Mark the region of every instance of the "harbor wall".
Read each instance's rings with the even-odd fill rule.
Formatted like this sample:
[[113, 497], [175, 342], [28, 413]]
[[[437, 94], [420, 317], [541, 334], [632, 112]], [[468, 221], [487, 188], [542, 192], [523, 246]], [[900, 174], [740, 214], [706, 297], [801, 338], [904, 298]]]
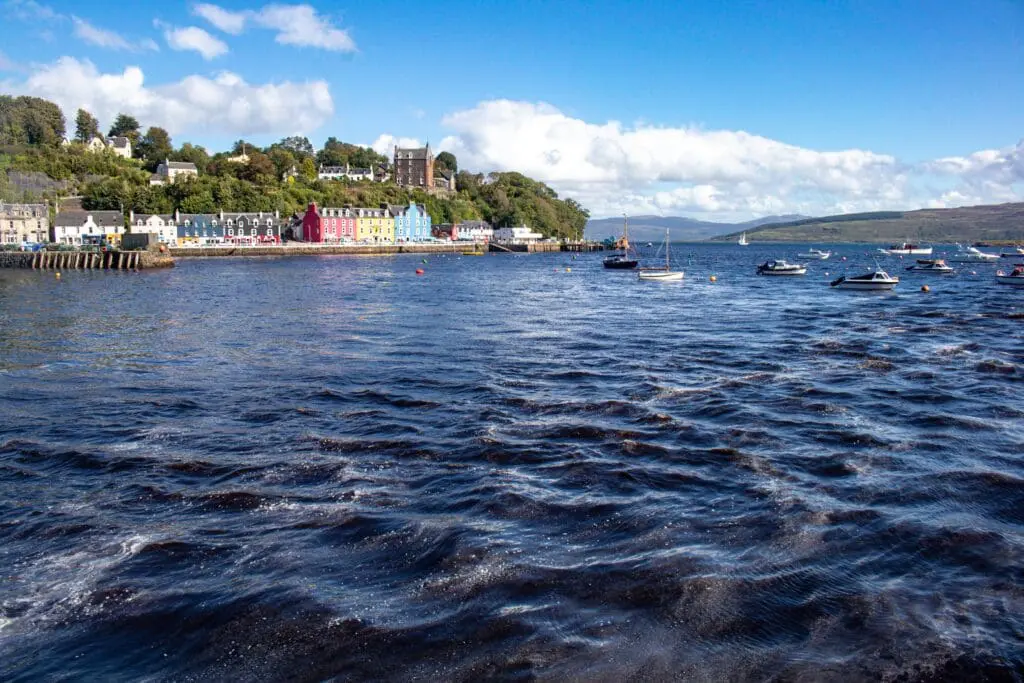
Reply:
[[378, 245], [301, 245], [240, 247], [226, 246], [174, 247], [169, 250], [173, 257], [221, 257], [320, 255], [382, 255], [408, 253], [458, 253], [484, 247], [483, 244], [461, 243]]
[[95, 252], [65, 251], [41, 251], [37, 252], [0, 252], [0, 268], [16, 268], [46, 270], [136, 270], [167, 267], [173, 267], [174, 259], [167, 254], [154, 251], [117, 251]]

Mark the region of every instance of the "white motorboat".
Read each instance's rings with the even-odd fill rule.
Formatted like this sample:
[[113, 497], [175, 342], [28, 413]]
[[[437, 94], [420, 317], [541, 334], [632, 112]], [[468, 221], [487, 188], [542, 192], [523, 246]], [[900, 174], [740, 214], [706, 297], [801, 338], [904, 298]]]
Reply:
[[843, 276], [835, 280], [830, 283], [832, 287], [847, 289], [866, 290], [892, 290], [899, 282], [899, 278], [891, 276], [881, 269], [861, 275], [852, 277]]
[[743, 232], [740, 237], [737, 243], [740, 246], [748, 246], [749, 244], [748, 240], [747, 240], [745, 232]]
[[992, 263], [999, 259], [998, 255], [983, 252], [972, 246], [962, 247], [959, 252], [948, 259], [951, 263]]
[[887, 248], [879, 249], [880, 252], [892, 255], [932, 255], [933, 247], [925, 247], [915, 244], [904, 242], [905, 243], [891, 245]]
[[996, 273], [997, 283], [1020, 286], [1024, 286], [1024, 263], [1015, 264], [1015, 265], [1012, 271], [1008, 274], [1001, 270]]
[[757, 267], [757, 274], [769, 276], [798, 276], [805, 275], [807, 271], [807, 267], [799, 264], [790, 264], [783, 260], [773, 260], [763, 263]]
[[809, 260], [827, 260], [831, 255], [831, 251], [823, 251], [816, 248], [811, 248], [806, 252], [797, 254], [797, 258]]
[[953, 268], [949, 266], [941, 259], [918, 259], [916, 264], [906, 268], [907, 271], [922, 272], [936, 274], [952, 274], [955, 272]]
[[670, 247], [669, 230], [666, 230], [665, 245], [665, 263], [664, 267], [652, 268], [642, 268], [637, 275], [640, 280], [665, 282], [668, 281], [678, 281], [684, 278], [684, 271], [670, 271], [670, 264], [669, 253]]
[[1011, 247], [1012, 251], [1008, 252], [1002, 252], [1000, 255], [1001, 258], [1024, 258], [1024, 247], [1016, 246], [1018, 247]]

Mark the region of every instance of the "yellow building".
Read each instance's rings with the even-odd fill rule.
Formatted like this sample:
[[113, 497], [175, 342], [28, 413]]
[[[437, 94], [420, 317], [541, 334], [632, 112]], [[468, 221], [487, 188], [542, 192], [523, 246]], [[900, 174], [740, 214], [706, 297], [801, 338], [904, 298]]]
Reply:
[[395, 236], [395, 226], [394, 219], [386, 208], [355, 208], [351, 210], [356, 215], [356, 228], [355, 241], [373, 244], [394, 244]]

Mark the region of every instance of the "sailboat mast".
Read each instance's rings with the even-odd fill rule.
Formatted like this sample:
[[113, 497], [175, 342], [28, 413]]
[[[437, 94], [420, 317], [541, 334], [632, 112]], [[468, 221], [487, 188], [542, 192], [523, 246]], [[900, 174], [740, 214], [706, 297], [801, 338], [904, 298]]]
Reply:
[[666, 264], [665, 269], [667, 273], [670, 269], [669, 256], [669, 229], [666, 229], [665, 251], [666, 253]]

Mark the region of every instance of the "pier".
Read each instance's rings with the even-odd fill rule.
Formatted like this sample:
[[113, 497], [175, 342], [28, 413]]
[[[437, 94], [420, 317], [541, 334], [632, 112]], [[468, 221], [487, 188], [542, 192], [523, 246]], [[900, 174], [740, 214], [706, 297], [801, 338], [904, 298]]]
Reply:
[[38, 270], [53, 270], [57, 271], [84, 270], [131, 271], [151, 268], [170, 267], [174, 265], [173, 258], [165, 254], [151, 251], [128, 251], [110, 250], [105, 252], [95, 251], [74, 251], [0, 252], [0, 268], [18, 268]]

